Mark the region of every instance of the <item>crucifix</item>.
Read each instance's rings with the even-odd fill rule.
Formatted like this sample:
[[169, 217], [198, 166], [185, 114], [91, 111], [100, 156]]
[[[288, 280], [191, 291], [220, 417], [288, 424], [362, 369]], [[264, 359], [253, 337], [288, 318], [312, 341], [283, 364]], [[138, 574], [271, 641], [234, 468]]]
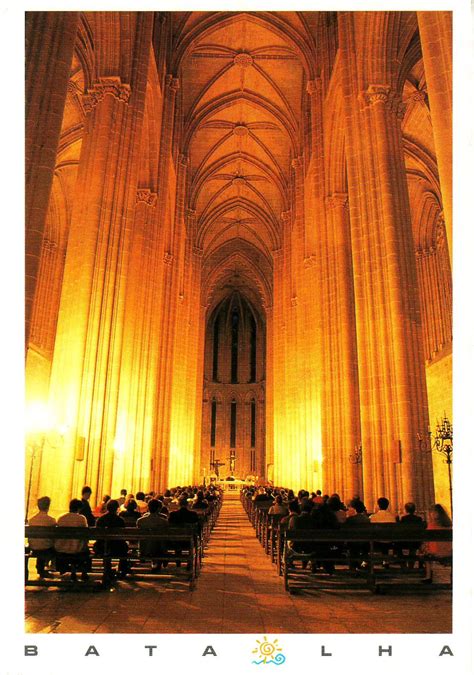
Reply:
[[213, 469], [217, 477], [219, 477], [219, 467], [223, 466], [226, 464], [222, 462], [221, 463], [219, 459], [215, 459], [215, 460], [210, 462], [210, 466], [212, 470]]
[[235, 468], [236, 457], [236, 453], [235, 449], [231, 449], [230, 452], [229, 460], [230, 464], [230, 468], [231, 476], [233, 476]]

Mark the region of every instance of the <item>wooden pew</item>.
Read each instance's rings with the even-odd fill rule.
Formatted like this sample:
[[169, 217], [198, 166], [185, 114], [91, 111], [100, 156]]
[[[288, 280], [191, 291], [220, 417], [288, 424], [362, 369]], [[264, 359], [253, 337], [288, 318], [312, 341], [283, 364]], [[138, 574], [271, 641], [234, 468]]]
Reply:
[[[129, 548], [126, 558], [131, 567], [130, 575], [134, 578], [137, 574], [156, 575], [160, 576], [171, 575], [188, 578], [191, 590], [193, 589], [199, 572], [201, 557], [199, 551], [201, 544], [200, 528], [196, 526], [176, 527], [169, 527], [161, 532], [144, 530], [132, 527], [120, 528], [101, 528], [25, 526], [25, 537], [30, 540], [39, 539], [73, 539], [87, 542], [91, 559], [100, 568], [100, 582], [103, 589], [111, 584], [107, 574], [105, 561], [110, 558], [117, 560], [117, 556], [111, 556], [108, 552], [109, 543], [113, 541], [143, 541], [158, 542], [172, 551], [180, 547], [183, 553], [179, 556], [174, 552], [163, 553], [162, 555], [150, 557], [141, 557], [137, 548]], [[28, 545], [25, 550], [25, 586], [46, 586], [64, 584], [64, 579], [59, 578], [31, 580], [29, 573], [29, 560], [36, 555]], [[166, 570], [158, 572], [151, 569], [151, 564], [147, 570], [143, 563], [168, 563]], [[96, 554], [90, 545], [97, 540], [103, 540], [105, 549], [102, 554]], [[177, 563], [186, 565], [183, 571]], [[93, 571], [92, 576], [96, 582], [96, 575]], [[175, 565], [170, 568], [170, 563]]]
[[[427, 530], [416, 527], [397, 525], [373, 525], [366, 528], [355, 529], [343, 528], [336, 530], [287, 530], [280, 533], [280, 540], [283, 544], [282, 570], [286, 590], [292, 592], [304, 587], [318, 587], [345, 588], [364, 587], [374, 592], [379, 592], [387, 587], [422, 587], [422, 570], [409, 567], [408, 562], [423, 564], [426, 559], [432, 559], [419, 552], [412, 558], [398, 555], [397, 544], [428, 542], [452, 542], [452, 530]], [[448, 584], [432, 584], [429, 588], [452, 588], [452, 557], [433, 559], [450, 568], [450, 580]], [[328, 573], [319, 570], [314, 573], [310, 569], [316, 562], [320, 565], [334, 565], [334, 572]], [[354, 544], [367, 548], [367, 553], [360, 556], [350, 555]], [[390, 552], [382, 553], [377, 550], [377, 544], [391, 541]]]

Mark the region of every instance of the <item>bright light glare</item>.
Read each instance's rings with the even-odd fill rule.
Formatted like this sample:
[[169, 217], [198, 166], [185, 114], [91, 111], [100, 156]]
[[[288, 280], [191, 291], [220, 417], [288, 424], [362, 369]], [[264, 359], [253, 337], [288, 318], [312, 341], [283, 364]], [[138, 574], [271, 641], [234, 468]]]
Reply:
[[49, 430], [52, 426], [51, 415], [47, 405], [41, 402], [31, 402], [27, 404], [25, 419], [27, 433], [35, 433]]

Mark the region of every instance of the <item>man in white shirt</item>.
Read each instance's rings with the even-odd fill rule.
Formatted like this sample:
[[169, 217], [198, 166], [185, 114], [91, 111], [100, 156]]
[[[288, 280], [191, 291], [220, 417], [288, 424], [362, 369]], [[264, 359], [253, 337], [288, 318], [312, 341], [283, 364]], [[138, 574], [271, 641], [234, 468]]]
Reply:
[[[61, 574], [63, 574], [71, 569], [71, 579], [76, 580], [76, 569], [82, 569], [82, 580], [88, 580], [88, 572], [91, 567], [88, 545], [86, 540], [66, 539], [59, 539], [55, 541], [55, 547], [57, 554], [57, 567]], [[83, 506], [81, 500], [77, 499], [72, 499], [69, 505], [69, 512], [61, 516], [57, 522], [57, 527], [88, 527], [87, 518], [78, 512]]]
[[[389, 500], [384, 497], [380, 497], [377, 501], [378, 507], [378, 511], [370, 516], [370, 522], [374, 524], [383, 524], [396, 523], [396, 517], [388, 510], [389, 504]], [[392, 546], [391, 542], [384, 541], [375, 543], [375, 550], [380, 551], [383, 555], [387, 555]], [[383, 566], [388, 568], [388, 563], [384, 561]]]
[[[46, 578], [51, 576], [49, 572], [45, 571], [45, 565], [51, 561], [55, 557], [54, 540], [50, 539], [29, 539], [29, 545], [31, 549], [36, 556], [36, 568], [40, 578]], [[28, 522], [28, 526], [33, 526], [52, 527], [56, 526], [56, 519], [48, 515], [51, 501], [48, 495], [37, 499], [38, 512]]]
[[377, 501], [378, 507], [378, 511], [370, 516], [370, 521], [373, 523], [395, 523], [396, 519], [394, 515], [388, 510], [389, 504], [389, 500], [384, 497], [380, 497]]

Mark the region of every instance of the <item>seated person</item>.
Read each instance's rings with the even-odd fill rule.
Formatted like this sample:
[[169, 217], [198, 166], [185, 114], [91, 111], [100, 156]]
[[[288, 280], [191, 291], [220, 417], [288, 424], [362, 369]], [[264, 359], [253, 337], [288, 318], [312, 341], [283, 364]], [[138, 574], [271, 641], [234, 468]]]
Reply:
[[96, 518], [92, 512], [90, 504], [90, 499], [92, 492], [91, 488], [88, 486], [84, 486], [82, 489], [81, 508], [79, 513], [85, 516], [89, 527], [94, 527], [96, 520]]
[[99, 517], [107, 512], [106, 503], [111, 499], [110, 495], [105, 494], [101, 502], [93, 511], [94, 516]]
[[299, 503], [297, 499], [292, 499], [288, 504], [289, 513], [281, 519], [280, 524], [280, 528], [290, 527], [290, 522], [300, 514], [300, 510]]
[[137, 506], [139, 513], [143, 515], [143, 514], [147, 512], [147, 503], [145, 500], [145, 493], [142, 491], [140, 491], [136, 493], [136, 500]]
[[[422, 582], [429, 584], [433, 581], [433, 560], [452, 557], [452, 542], [434, 541], [425, 541], [423, 548], [423, 552], [427, 557], [425, 564], [425, 577]], [[452, 529], [452, 522], [447, 512], [441, 504], [433, 504], [428, 511], [428, 517], [427, 530], [446, 529]]]
[[268, 512], [269, 515], [282, 515], [284, 516], [288, 514], [288, 510], [287, 506], [283, 504], [283, 498], [281, 494], [276, 496], [274, 504], [270, 508]]
[[[300, 514], [291, 518], [289, 522], [289, 529], [300, 530], [316, 530], [316, 523], [311, 513], [315, 504], [308, 498], [303, 498], [300, 504]], [[309, 542], [295, 542], [290, 544], [290, 546], [295, 552], [307, 554], [315, 553], [317, 550], [317, 544]], [[307, 567], [307, 561], [303, 561], [303, 567]]]
[[[312, 562], [312, 571], [315, 572], [321, 564], [326, 572], [331, 573], [335, 570], [334, 561], [330, 560], [324, 560], [324, 558], [339, 558], [341, 554], [341, 547], [340, 543], [322, 542], [315, 545], [314, 550], [315, 558]], [[332, 529], [331, 530], [339, 529], [340, 525], [335, 510], [330, 507], [328, 503], [318, 504], [315, 505], [311, 500], [310, 502], [313, 506], [311, 513], [315, 529], [322, 530]], [[322, 563], [318, 562], [317, 556], [322, 557]]]
[[341, 525], [345, 523], [346, 517], [346, 512], [344, 506], [341, 501], [339, 495], [334, 494], [328, 499], [327, 503], [328, 507], [334, 512], [338, 521]]
[[[369, 528], [371, 523], [364, 504], [359, 498], [355, 498], [349, 503], [350, 512], [355, 512], [355, 515], [351, 515], [347, 517], [343, 527], [350, 528]], [[352, 569], [359, 567], [364, 567], [367, 563], [370, 547], [369, 543], [359, 542], [350, 542], [348, 545], [348, 550], [351, 558], [350, 567]]]
[[136, 527], [136, 522], [141, 516], [136, 500], [132, 498], [125, 503], [125, 509], [120, 511], [120, 516], [123, 520], [126, 527]]
[[[370, 522], [373, 524], [383, 524], [396, 523], [396, 518], [388, 509], [389, 505], [389, 501], [386, 497], [381, 497], [377, 500], [378, 510], [370, 516]], [[393, 545], [391, 542], [376, 542], [374, 546], [375, 550], [379, 551], [383, 554], [388, 554]], [[384, 566], [388, 564], [385, 562]]]
[[119, 499], [117, 500], [119, 504], [120, 508], [124, 504], [127, 498], [127, 490], [125, 489], [121, 489]]
[[[108, 557], [104, 560], [104, 564], [106, 575], [113, 578], [115, 574], [112, 570], [112, 566], [111, 557], [119, 557], [118, 573], [121, 578], [125, 578], [129, 568], [128, 562], [126, 558], [128, 551], [128, 545], [126, 541], [122, 540], [113, 540], [105, 542], [104, 540], [97, 539], [94, 544], [94, 550], [97, 555], [104, 555], [106, 552]], [[118, 501], [110, 499], [107, 503], [107, 513], [100, 517], [97, 521], [96, 528], [125, 528], [125, 520], [117, 514], [119, 507]]]
[[[180, 498], [178, 504], [179, 504], [179, 508], [169, 514], [168, 521], [170, 527], [193, 525], [199, 525], [199, 517], [197, 513], [188, 508], [188, 497], [183, 494]], [[182, 548], [181, 543], [176, 543], [175, 547], [175, 552], [178, 557], [182, 555]], [[181, 562], [177, 561], [177, 567], [181, 566]]]
[[[54, 540], [48, 539], [29, 539], [29, 546], [31, 550], [36, 557], [36, 569], [40, 578], [46, 578], [52, 575], [45, 570], [45, 565], [55, 558]], [[48, 495], [37, 499], [38, 512], [28, 522], [28, 526], [37, 526], [52, 527], [56, 526], [56, 519], [48, 515], [51, 501]]]
[[195, 524], [199, 523], [199, 519], [198, 514], [188, 508], [188, 497], [183, 495], [179, 501], [179, 508], [176, 510], [170, 513], [168, 519], [169, 525], [174, 527], [182, 525]]
[[[136, 522], [138, 529], [150, 531], [165, 532], [169, 526], [167, 518], [162, 514], [163, 504], [157, 499], [151, 499], [148, 503], [148, 513], [139, 518]], [[165, 543], [158, 541], [151, 541], [140, 540], [139, 545], [141, 557], [160, 557], [168, 551]], [[161, 569], [162, 562], [153, 563], [153, 569]]]
[[[56, 559], [56, 566], [58, 571], [63, 574], [71, 570], [71, 580], [76, 580], [76, 570], [82, 570], [82, 580], [87, 580], [91, 565], [87, 540], [67, 539], [58, 539], [55, 541]], [[83, 505], [80, 499], [71, 499], [69, 506], [69, 512], [60, 516], [57, 522], [57, 527], [89, 527], [85, 516], [79, 513]]]
[[[418, 528], [424, 528], [425, 524], [422, 518], [416, 514], [416, 505], [412, 502], [405, 503], [405, 514], [400, 519], [400, 524], [406, 526]], [[395, 549], [398, 556], [400, 557], [404, 557], [404, 550], [408, 550], [408, 556], [411, 560], [408, 561], [408, 568], [414, 568], [414, 558], [418, 549], [420, 548], [421, 542], [412, 542], [397, 542]], [[403, 566], [406, 563], [402, 562]]]
[[208, 509], [209, 505], [208, 501], [204, 498], [204, 494], [202, 490], [199, 490], [196, 494], [196, 499], [192, 505], [192, 509], [195, 510], [201, 510], [203, 511]]
[[371, 523], [395, 523], [396, 519], [394, 515], [388, 510], [389, 505], [389, 501], [386, 497], [381, 497], [377, 500], [378, 510], [370, 516]]

